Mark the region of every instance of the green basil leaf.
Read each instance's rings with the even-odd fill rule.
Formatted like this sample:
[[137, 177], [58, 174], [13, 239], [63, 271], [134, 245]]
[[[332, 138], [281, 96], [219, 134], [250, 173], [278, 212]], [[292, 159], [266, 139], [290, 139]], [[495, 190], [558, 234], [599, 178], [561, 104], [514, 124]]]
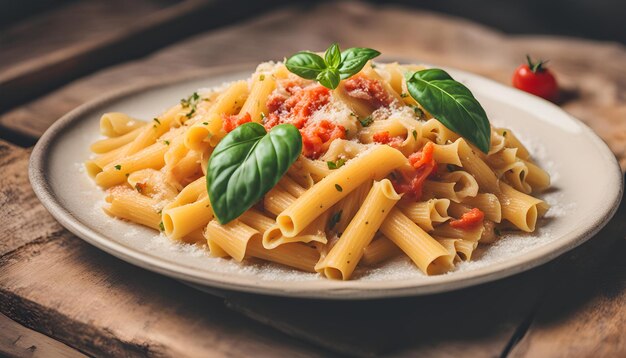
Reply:
[[298, 129], [290, 124], [283, 124], [275, 126], [268, 134], [260, 123], [250, 122], [237, 127], [219, 142], [209, 160], [206, 178], [208, 192], [212, 208], [217, 219], [221, 224], [225, 224], [237, 218], [263, 197], [280, 179], [302, 152], [302, 138]]
[[322, 57], [314, 53], [306, 51], [302, 51], [297, 53], [286, 60], [285, 64], [289, 71], [303, 78], [313, 80], [327, 67]]
[[456, 81], [446, 72], [440, 69], [425, 69], [408, 76], [407, 85], [410, 94], [418, 103], [444, 125], [451, 130], [462, 136], [475, 145], [482, 151], [487, 153], [490, 146], [490, 125], [485, 111], [467, 87]]
[[334, 89], [338, 87], [340, 80], [339, 73], [337, 69], [328, 68], [323, 71], [319, 73], [316, 79], [320, 84], [330, 89]]
[[375, 50], [368, 48], [349, 48], [341, 53], [341, 63], [339, 67], [339, 71], [341, 79], [346, 79], [359, 72], [365, 65], [368, 61], [380, 55], [381, 53]]
[[340, 49], [337, 43], [334, 43], [326, 50], [325, 55], [325, 62], [328, 68], [338, 68], [341, 62], [341, 54]]

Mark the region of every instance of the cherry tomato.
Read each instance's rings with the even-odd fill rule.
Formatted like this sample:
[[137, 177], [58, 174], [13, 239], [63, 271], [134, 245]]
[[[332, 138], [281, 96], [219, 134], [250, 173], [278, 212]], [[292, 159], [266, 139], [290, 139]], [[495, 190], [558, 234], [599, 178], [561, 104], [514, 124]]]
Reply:
[[558, 95], [558, 86], [555, 78], [551, 71], [545, 67], [546, 61], [540, 61], [535, 64], [527, 54], [527, 59], [528, 63], [520, 65], [516, 70], [513, 76], [512, 82], [513, 86], [519, 89], [551, 101], [556, 100]]

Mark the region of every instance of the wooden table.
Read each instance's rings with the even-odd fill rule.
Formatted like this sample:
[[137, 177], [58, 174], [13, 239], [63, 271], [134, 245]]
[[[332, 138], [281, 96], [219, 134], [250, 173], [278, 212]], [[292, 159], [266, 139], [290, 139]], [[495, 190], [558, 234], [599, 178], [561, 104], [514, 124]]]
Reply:
[[[331, 302], [274, 298], [224, 292], [221, 297], [204, 294], [176, 281], [129, 265], [88, 245], [61, 227], [42, 207], [34, 195], [26, 177], [29, 148], [51, 123], [68, 111], [108, 91], [163, 77], [169, 77], [219, 64], [268, 60], [305, 48], [320, 50], [335, 40], [343, 46], [367, 46], [380, 50], [386, 55], [413, 58], [472, 71], [505, 83], [526, 52], [551, 60], [551, 68], [557, 73], [564, 93], [559, 105], [591, 126], [609, 145], [625, 169], [626, 165], [626, 50], [622, 45], [573, 39], [505, 35], [466, 21], [437, 14], [392, 7], [374, 7], [357, 3], [325, 4], [278, 9], [234, 25], [205, 31], [234, 19], [233, 11], [215, 12], [224, 5], [201, 0], [112, 2], [120, 11], [112, 11], [100, 1], [90, 0], [71, 4], [6, 29], [0, 41], [0, 138], [0, 207], [0, 353], [12, 355], [217, 356], [322, 356], [345, 355], [370, 356], [595, 356], [626, 356], [626, 260], [626, 208], [624, 204], [606, 228], [584, 245], [539, 268], [503, 280], [458, 291], [424, 297], [356, 302]], [[48, 41], [41, 43], [39, 32], [45, 31]], [[209, 25], [196, 23], [201, 14]]]

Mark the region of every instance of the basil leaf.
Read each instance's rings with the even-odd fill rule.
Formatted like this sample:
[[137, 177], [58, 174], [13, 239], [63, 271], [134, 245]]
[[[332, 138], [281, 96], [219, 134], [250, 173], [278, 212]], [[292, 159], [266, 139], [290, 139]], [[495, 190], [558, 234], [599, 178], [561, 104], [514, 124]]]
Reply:
[[317, 81], [324, 86], [330, 89], [334, 89], [338, 87], [340, 80], [339, 73], [337, 69], [328, 68], [321, 72], [320, 72], [316, 78]]
[[303, 78], [311, 80], [316, 79], [317, 76], [327, 67], [322, 57], [314, 53], [306, 51], [302, 51], [297, 53], [286, 60], [285, 64], [289, 71]]
[[326, 50], [324, 59], [327, 66], [327, 67], [332, 68], [336, 68], [340, 65], [341, 61], [341, 53], [339, 47], [337, 43], [334, 43]]
[[290, 124], [283, 124], [275, 126], [268, 134], [260, 123], [250, 122], [237, 127], [219, 142], [209, 160], [206, 178], [208, 192], [212, 208], [217, 219], [221, 224], [225, 224], [237, 218], [263, 197], [279, 180], [298, 157], [302, 150], [302, 138], [298, 129]]
[[346, 79], [359, 72], [365, 65], [368, 61], [380, 55], [381, 53], [375, 50], [367, 48], [350, 48], [342, 52], [341, 57], [341, 63], [339, 67], [339, 71], [341, 79]]
[[475, 145], [482, 151], [487, 153], [490, 146], [490, 125], [485, 111], [467, 87], [456, 81], [446, 72], [440, 69], [425, 69], [408, 76], [407, 84], [408, 90], [412, 97], [425, 109], [444, 125], [451, 130], [462, 136]]

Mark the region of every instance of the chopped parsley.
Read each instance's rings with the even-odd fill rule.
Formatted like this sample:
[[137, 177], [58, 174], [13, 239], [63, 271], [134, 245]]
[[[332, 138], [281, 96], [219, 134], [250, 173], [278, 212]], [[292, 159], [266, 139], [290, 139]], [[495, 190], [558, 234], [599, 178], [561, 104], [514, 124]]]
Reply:
[[327, 161], [327, 165], [329, 169], [337, 169], [341, 167], [345, 164], [345, 159], [341, 158], [334, 162], [332, 161]]
[[342, 192], [343, 190], [343, 189], [339, 184], [335, 184], [335, 187], [337, 191]]
[[265, 77], [264, 73], [263, 75], [262, 73], [259, 77], [259, 81], [264, 81]]
[[416, 140], [417, 140], [417, 131], [415, 130], [413, 130], [412, 133], [413, 138]]
[[164, 140], [165, 145], [170, 145], [170, 141], [168, 140]]
[[402, 93], [400, 96], [403, 98], [405, 98], [409, 96], [407, 93]]
[[507, 130], [503, 131], [502, 136], [505, 137], [507, 136], [507, 131], [505, 131]]
[[195, 113], [196, 111], [195, 107], [191, 109], [186, 115], [187, 118], [191, 118]]
[[160, 231], [165, 231], [164, 225], [162, 221], [159, 223], [159, 227]]
[[362, 119], [359, 119], [360, 124], [364, 127], [368, 127], [369, 126], [373, 123], [373, 119], [372, 116], [369, 116]]
[[203, 125], [207, 125], [210, 123], [206, 122], [202, 122]]
[[120, 169], [121, 171], [121, 165], [117, 164], [119, 165], [115, 165], [114, 168], [119, 171]]
[[180, 103], [182, 107], [186, 109], [189, 108], [190, 110], [186, 115], [187, 118], [191, 118], [195, 113], [196, 111], [196, 107], [201, 98], [197, 92], [194, 92], [193, 94], [186, 98], [180, 100]]
[[422, 109], [417, 106], [412, 106], [414, 112], [418, 119], [423, 119], [425, 115]]
[[329, 229], [331, 229], [332, 230], [341, 219], [342, 214], [342, 210], [340, 210], [340, 211], [333, 214], [330, 219], [328, 225]]
[[156, 123], [160, 125], [161, 123], [159, 119], [155, 117], [155, 118], [152, 119], [156, 122]]

